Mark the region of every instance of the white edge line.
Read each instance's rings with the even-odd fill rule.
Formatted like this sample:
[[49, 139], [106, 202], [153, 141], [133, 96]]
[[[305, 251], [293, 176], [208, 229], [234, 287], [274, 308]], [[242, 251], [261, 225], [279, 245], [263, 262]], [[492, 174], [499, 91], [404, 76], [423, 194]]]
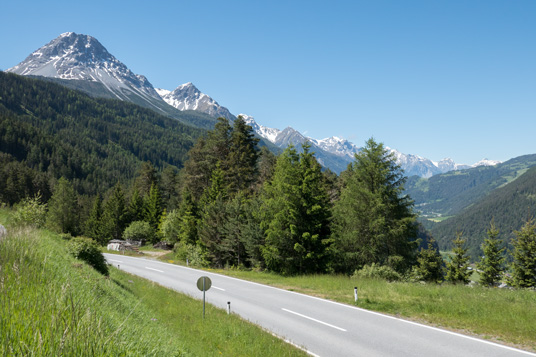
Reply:
[[[225, 278], [239, 281], [288, 293], [303, 296], [312, 299], [338, 305], [346, 308], [353, 309], [375, 315], [422, 327], [460, 337], [509, 350], [532, 356], [536, 356], [536, 353], [534, 353], [516, 348], [504, 345], [490, 341], [465, 335], [459, 333], [422, 324], [392, 316], [341, 303], [316, 297], [267, 285], [228, 276], [220, 274], [192, 268], [179, 265], [141, 258], [131, 257], [127, 258], [149, 261], [174, 267], [179, 268], [196, 271], [219, 276]], [[114, 254], [106, 253], [112, 255]]]
[[282, 310], [295, 315], [308, 319], [313, 321], [327, 326], [344, 332], [347, 332], [347, 330], [328, 323], [322, 321], [293, 311], [283, 308], [282, 309]]
[[225, 289], [214, 286], [212, 286], [212, 288], [222, 291], [227, 291]]
[[320, 357], [320, 356], [308, 350], [304, 347], [296, 344], [289, 340], [284, 337], [280, 336], [273, 332], [268, 330], [265, 330], [273, 336], [295, 347], [305, 352], [311, 356], [316, 357]]

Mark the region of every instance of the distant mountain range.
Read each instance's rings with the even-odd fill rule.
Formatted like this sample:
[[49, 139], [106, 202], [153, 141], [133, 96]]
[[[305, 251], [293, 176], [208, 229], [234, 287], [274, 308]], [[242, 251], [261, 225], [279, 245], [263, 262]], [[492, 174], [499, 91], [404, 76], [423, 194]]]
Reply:
[[[61, 35], [28, 56], [24, 61], [6, 71], [28, 76], [39, 76], [52, 79], [72, 88], [84, 91], [93, 96], [120, 99], [150, 108], [160, 113], [198, 127], [211, 128], [214, 124], [217, 117], [224, 117], [233, 120], [235, 116], [209, 96], [201, 92], [191, 83], [180, 85], [175, 90], [155, 89], [145, 76], [135, 74], [106, 50], [99, 41], [90, 36], [69, 32]], [[306, 141], [310, 142], [319, 162], [325, 167], [337, 173], [346, 169], [348, 164], [354, 160], [354, 154], [359, 152], [360, 148], [347, 140], [335, 137], [319, 140], [307, 137], [290, 127], [281, 130], [265, 127], [256, 123], [251, 116], [241, 114], [258, 135], [280, 148], [284, 148], [291, 144], [298, 146]], [[408, 176], [430, 177], [440, 173], [485, 165], [496, 165], [497, 161], [484, 160], [470, 166], [456, 164], [450, 159], [434, 162], [428, 159], [390, 149]]]

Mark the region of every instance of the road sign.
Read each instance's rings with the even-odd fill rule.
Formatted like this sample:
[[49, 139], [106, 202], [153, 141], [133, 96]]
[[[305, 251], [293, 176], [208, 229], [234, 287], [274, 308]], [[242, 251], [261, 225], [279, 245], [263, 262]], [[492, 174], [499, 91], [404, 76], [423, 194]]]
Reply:
[[205, 292], [210, 289], [211, 285], [211, 281], [209, 277], [205, 276], [201, 276], [197, 281], [197, 286], [199, 290], [203, 292], [203, 320], [205, 317]]
[[211, 286], [211, 282], [210, 278], [206, 276], [201, 276], [197, 281], [197, 286], [200, 291], [207, 291], [209, 290]]

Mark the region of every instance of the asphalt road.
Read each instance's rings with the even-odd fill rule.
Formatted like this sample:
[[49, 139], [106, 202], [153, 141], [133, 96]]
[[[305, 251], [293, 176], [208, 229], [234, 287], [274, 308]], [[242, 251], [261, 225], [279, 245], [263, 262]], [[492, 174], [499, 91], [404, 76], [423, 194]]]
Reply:
[[206, 293], [206, 302], [226, 310], [229, 301], [232, 312], [270, 331], [276, 335], [308, 351], [311, 355], [322, 356], [434, 356], [462, 357], [469, 356], [496, 357], [511, 356], [536, 356], [536, 354], [497, 344], [487, 341], [423, 325], [351, 306], [255, 283], [208, 272], [146, 259], [118, 255], [104, 254], [108, 262], [122, 270], [145, 278], [196, 298], [202, 299], [202, 293], [195, 284], [200, 276], [208, 276], [212, 282], [212, 287]]

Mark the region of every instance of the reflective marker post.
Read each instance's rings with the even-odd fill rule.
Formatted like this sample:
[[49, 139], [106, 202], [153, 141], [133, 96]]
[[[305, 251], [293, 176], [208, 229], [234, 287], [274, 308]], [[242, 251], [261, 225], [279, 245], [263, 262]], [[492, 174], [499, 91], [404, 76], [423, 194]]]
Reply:
[[354, 287], [354, 294], [355, 302], [359, 301], [358, 300], [358, 298], [357, 287]]

